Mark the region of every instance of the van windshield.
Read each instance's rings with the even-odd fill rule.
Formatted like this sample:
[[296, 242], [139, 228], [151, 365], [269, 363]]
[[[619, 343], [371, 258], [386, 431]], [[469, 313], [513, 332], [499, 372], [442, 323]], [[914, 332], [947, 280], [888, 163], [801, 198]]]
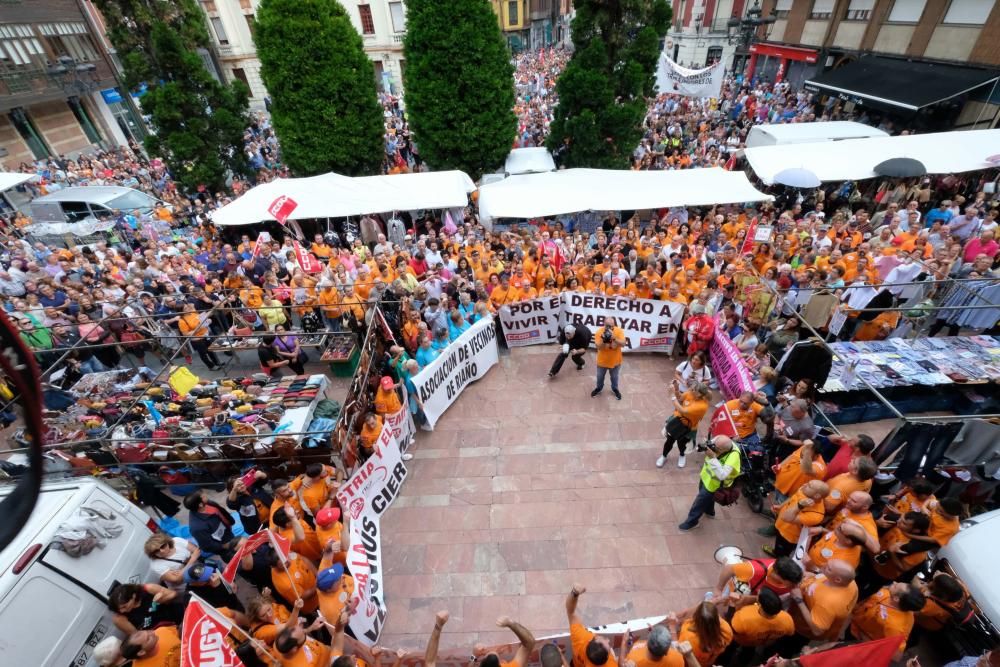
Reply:
[[127, 193], [107, 202], [105, 206], [110, 209], [114, 210], [129, 211], [139, 209], [145, 212], [151, 212], [157, 200], [141, 192], [133, 191]]

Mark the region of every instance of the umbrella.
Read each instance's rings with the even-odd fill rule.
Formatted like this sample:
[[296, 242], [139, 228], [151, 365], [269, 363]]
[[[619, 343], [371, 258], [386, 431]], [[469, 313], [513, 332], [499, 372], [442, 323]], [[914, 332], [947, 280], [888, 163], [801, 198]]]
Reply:
[[911, 177], [922, 176], [927, 173], [926, 167], [919, 161], [915, 159], [902, 157], [904, 158], [893, 158], [882, 162], [875, 166], [873, 170], [877, 175], [881, 176], [902, 178]]
[[800, 188], [818, 188], [821, 184], [821, 180], [810, 170], [803, 168], [787, 168], [774, 175], [773, 182], [791, 187]]

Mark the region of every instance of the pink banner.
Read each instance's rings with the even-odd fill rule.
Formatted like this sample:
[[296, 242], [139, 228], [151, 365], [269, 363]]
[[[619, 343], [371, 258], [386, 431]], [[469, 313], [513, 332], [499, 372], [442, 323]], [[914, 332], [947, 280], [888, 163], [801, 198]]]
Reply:
[[726, 400], [735, 398], [745, 391], [754, 391], [753, 378], [739, 351], [726, 332], [719, 329], [713, 338], [710, 348], [711, 365], [713, 373]]

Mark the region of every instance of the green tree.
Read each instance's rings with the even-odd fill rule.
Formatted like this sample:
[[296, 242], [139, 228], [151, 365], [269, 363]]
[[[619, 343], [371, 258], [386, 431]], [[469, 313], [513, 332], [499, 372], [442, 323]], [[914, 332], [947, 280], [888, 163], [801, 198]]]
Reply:
[[513, 67], [495, 15], [487, 0], [407, 0], [407, 31], [403, 47], [406, 58], [405, 99], [409, 121], [422, 158], [434, 169], [460, 169], [475, 178], [502, 165], [515, 140], [517, 119], [514, 113]]
[[647, 98], [655, 94], [655, 72], [660, 50], [660, 42], [669, 28], [672, 12], [667, 0], [575, 0], [576, 15], [571, 26], [575, 52], [557, 82], [558, 103], [547, 144], [564, 166], [620, 169], [628, 166], [630, 158], [642, 135], [642, 124], [647, 108]]
[[104, 17], [110, 39], [121, 59], [126, 86], [132, 91], [145, 83], [148, 92], [141, 98], [142, 111], [148, 115], [154, 132], [145, 140], [147, 150], [165, 160], [174, 178], [185, 191], [192, 191], [202, 185], [215, 190], [224, 189], [229, 174], [248, 174], [249, 167], [242, 138], [248, 125], [248, 89], [240, 82], [222, 84], [211, 76], [195, 49], [209, 46], [209, 38], [203, 14], [194, 0], [95, 0]]
[[263, 0], [258, 9], [254, 38], [261, 65], [261, 74], [270, 94], [273, 127], [281, 143], [284, 161], [297, 176], [308, 176], [330, 171], [351, 176], [379, 173], [384, 153], [384, 122], [376, 91], [373, 66], [364, 52], [361, 38], [351, 24], [345, 9], [337, 0]]

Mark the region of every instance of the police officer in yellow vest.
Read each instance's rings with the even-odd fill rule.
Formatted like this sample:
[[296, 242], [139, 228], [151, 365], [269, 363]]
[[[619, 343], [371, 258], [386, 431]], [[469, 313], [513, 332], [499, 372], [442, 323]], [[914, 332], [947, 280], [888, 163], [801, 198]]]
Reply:
[[730, 487], [739, 475], [741, 470], [740, 452], [729, 437], [720, 435], [713, 438], [705, 453], [705, 460], [700, 473], [700, 481], [698, 491], [685, 521], [679, 525], [680, 530], [686, 531], [696, 527], [701, 516], [705, 514], [711, 517], [715, 517], [715, 508], [714, 493], [721, 487]]

